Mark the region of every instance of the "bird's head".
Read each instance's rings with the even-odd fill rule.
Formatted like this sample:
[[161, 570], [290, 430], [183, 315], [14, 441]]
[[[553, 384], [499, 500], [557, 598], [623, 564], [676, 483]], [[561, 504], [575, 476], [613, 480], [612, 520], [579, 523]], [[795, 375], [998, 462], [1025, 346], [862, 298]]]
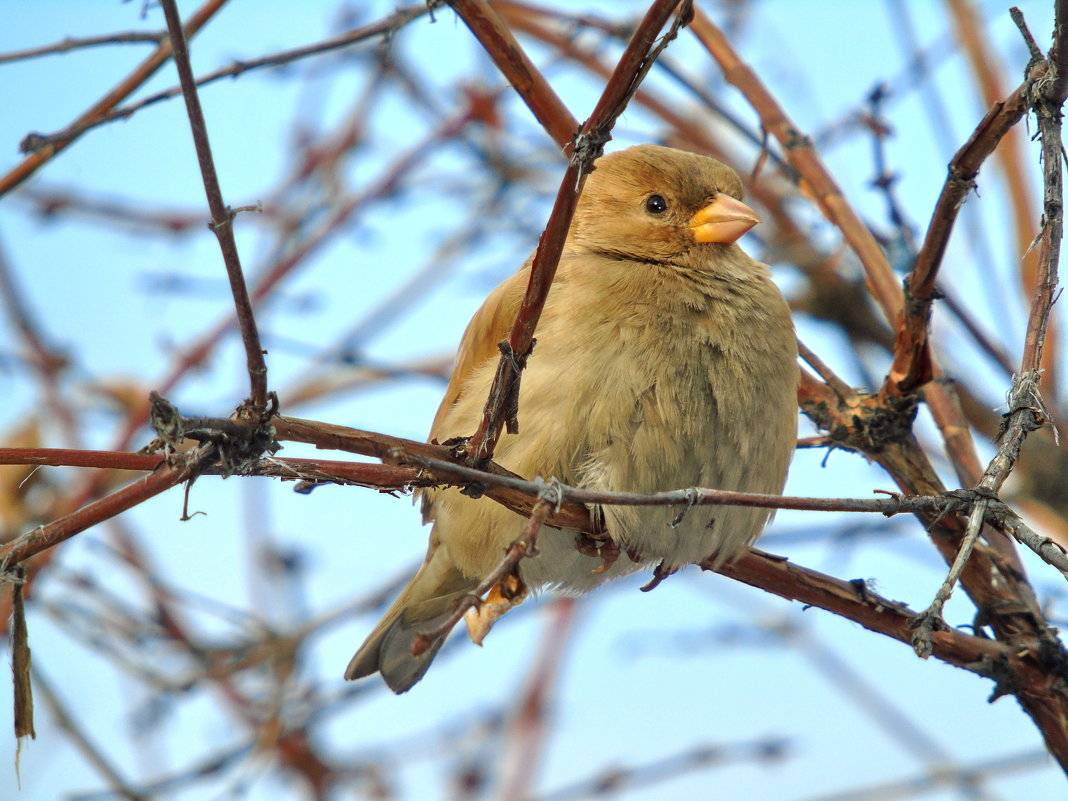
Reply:
[[599, 160], [583, 191], [571, 230], [571, 242], [580, 249], [626, 259], [671, 263], [683, 261], [696, 250], [711, 244], [730, 245], [761, 220], [742, 200], [742, 182], [731, 168], [712, 158], [660, 146], [645, 144], [607, 155]]

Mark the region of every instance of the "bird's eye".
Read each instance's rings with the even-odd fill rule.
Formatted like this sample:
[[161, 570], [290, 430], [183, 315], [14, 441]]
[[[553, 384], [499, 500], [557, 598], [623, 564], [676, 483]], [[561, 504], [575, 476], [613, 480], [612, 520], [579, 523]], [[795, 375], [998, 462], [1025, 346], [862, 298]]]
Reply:
[[660, 215], [666, 211], [668, 206], [667, 202], [660, 194], [653, 194], [648, 197], [645, 202], [645, 208], [648, 213], [656, 215]]

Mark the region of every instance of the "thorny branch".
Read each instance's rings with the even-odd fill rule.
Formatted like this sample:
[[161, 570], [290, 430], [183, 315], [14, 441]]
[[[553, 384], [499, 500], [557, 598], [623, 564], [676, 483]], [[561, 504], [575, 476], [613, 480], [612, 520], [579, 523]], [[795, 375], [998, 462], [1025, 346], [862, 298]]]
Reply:
[[1067, 4], [1057, 3], [1057, 22], [1058, 40], [1047, 59], [1043, 59], [1018, 9], [1012, 9], [1012, 15], [1033, 53], [1026, 83], [1017, 93], [1026, 99], [1037, 116], [1042, 147], [1044, 171], [1044, 206], [1042, 230], [1039, 240], [1039, 263], [1020, 372], [1014, 379], [1009, 395], [1009, 411], [1005, 416], [997, 453], [985, 470], [975, 490], [984, 496], [971, 511], [966, 532], [950, 571], [929, 608], [921, 616], [915, 639], [917, 654], [927, 656], [932, 628], [941, 624], [942, 610], [963, 570], [981, 531], [988, 504], [997, 494], [1014, 467], [1027, 435], [1049, 423], [1051, 417], [1038, 390], [1042, 352], [1058, 280], [1059, 253], [1063, 234], [1063, 203], [1061, 111], [1068, 89], [1068, 80], [1058, 77], [1068, 66], [1068, 51], [1059, 54], [1056, 47], [1061, 44], [1062, 26], [1068, 27]]
[[210, 226], [219, 241], [236, 309], [238, 322], [245, 350], [251, 388], [250, 411], [253, 415], [265, 412], [267, 404], [267, 369], [251, 302], [242, 269], [233, 229], [234, 213], [224, 202], [211, 151], [206, 123], [194, 79], [185, 37], [175, 0], [161, 0], [168, 27], [173, 56], [182, 88], [201, 174], [212, 218]]
[[[301, 441], [387, 460], [385, 465], [334, 460], [240, 455], [240, 439], [249, 435], [244, 427], [226, 418], [192, 418], [182, 424], [182, 437], [218, 446], [227, 456], [202, 467], [200, 475], [266, 476], [290, 480], [363, 486], [386, 492], [402, 492], [415, 487], [461, 487], [471, 494], [482, 495], [524, 516], [530, 515], [545, 483], [524, 480], [492, 462], [483, 470], [468, 467], [447, 448], [392, 436], [278, 416], [275, 431], [278, 440]], [[556, 482], [560, 501], [546, 519], [548, 525], [604, 536], [593, 527], [586, 507], [600, 505], [641, 506], [709, 506], [730, 505], [773, 509], [880, 514], [889, 517], [904, 514], [949, 515], [974, 507], [983, 497], [960, 492], [939, 496], [904, 496], [891, 493], [885, 498], [826, 498], [771, 495], [696, 487], [651, 493], [611, 492], [573, 487]], [[63, 466], [150, 472], [164, 466], [166, 458], [158, 454], [40, 448], [0, 448], [0, 465]], [[1046, 559], [1068, 575], [1068, 557], [1047, 538], [1041, 538], [998, 501], [989, 508], [990, 523], [1016, 532], [1052, 554]]]
[[931, 379], [932, 370], [928, 341], [932, 303], [936, 297], [936, 281], [954, 225], [967, 196], [975, 187], [974, 181], [982, 165], [1008, 131], [1019, 122], [1025, 112], [1024, 87], [1019, 87], [1004, 101], [991, 108], [967, 141], [954, 156], [949, 165], [949, 173], [935, 207], [923, 244], [905, 284], [905, 316], [899, 329], [887, 383], [889, 390], [902, 395], [912, 393]]
[[[959, 554], [958, 544], [966, 526], [961, 514], [973, 509], [973, 519], [1010, 533], [1063, 570], [1066, 556], [1060, 546], [1024, 525], [995, 497], [976, 492], [940, 495], [934, 472], [917, 445], [904, 435], [880, 439], [878, 427], [867, 425], [885, 399], [855, 391], [837, 377], [810, 351], [806, 358], [820, 374], [824, 384], [809, 376], [803, 392], [815, 405], [824, 404], [823, 419], [833, 422], [823, 440], [824, 444], [854, 446], [893, 472], [906, 492], [922, 492], [917, 498], [909, 495], [880, 499], [816, 499], [762, 498], [738, 493], [736, 498], [699, 490], [662, 493], [656, 498], [583, 495], [581, 491], [561, 486], [562, 506], [545, 513], [543, 524], [564, 526], [596, 536], [598, 532], [586, 531], [588, 516], [583, 503], [752, 503], [776, 507], [829, 509], [868, 505], [867, 511], [916, 513], [926, 522], [939, 522], [932, 531], [944, 553]], [[1026, 596], [1029, 585], [1015, 563], [979, 540], [976, 552], [965, 566], [962, 583], [977, 601], [983, 626], [994, 632], [996, 641], [954, 630], [936, 630], [931, 633], [933, 655], [996, 681], [996, 695], [1013, 691], [1047, 737], [1050, 749], [1063, 763], [1065, 750], [1056, 728], [1063, 725], [1064, 705], [1057, 694], [1063, 694], [1064, 680], [1056, 638], [1041, 628], [1042, 618]], [[489, 462], [481, 472], [464, 466], [456, 454], [432, 450], [432, 446], [366, 433], [360, 446], [391, 463], [369, 465], [312, 459], [306, 460], [263, 457], [242, 462], [242, 472], [319, 481], [342, 481], [390, 491], [435, 482], [482, 488], [486, 495], [529, 517], [539, 503], [537, 493], [545, 486], [521, 481]], [[779, 595], [826, 608], [907, 644], [913, 636], [918, 616], [898, 604], [874, 594], [864, 582], [845, 582], [804, 569], [784, 560], [754, 551], [736, 564], [722, 569], [724, 573]], [[926, 322], [936, 272], [941, 261], [941, 251], [932, 257], [932, 266], [922, 266], [923, 253], [913, 275], [918, 286], [923, 273], [930, 283], [918, 287], [918, 294], [929, 291], [926, 310], [907, 301], [891, 372], [902, 395], [907, 395], [921, 385], [929, 348]], [[245, 700], [229, 695], [249, 723], [263, 723], [262, 749], [275, 748], [286, 767], [307, 776], [310, 783], [322, 791], [337, 777], [331, 766], [318, 759], [306, 740], [306, 731], [298, 725], [283, 733], [287, 720], [273, 712], [260, 720], [250, 713]], [[1016, 400], [1011, 401], [998, 457], [987, 467], [998, 477], [989, 482], [998, 486], [1011, 469], [1029, 429], [1050, 416], [1037, 392], [1038, 373], [1026, 366], [1014, 383]], [[78, 465], [117, 469], [156, 470], [137, 485], [171, 469], [157, 456], [103, 452], [9, 450], [0, 452], [0, 463]], [[269, 273], [262, 293], [252, 293], [255, 300], [264, 299], [289, 271], [332, 233], [336, 233], [363, 201], [339, 204], [345, 209], [299, 245], [292, 261]], [[643, 105], [667, 125], [677, 142], [698, 143], [712, 151], [718, 144], [666, 104], [658, 104], [655, 92], [642, 99]], [[1032, 306], [1033, 325], [1029, 324], [1028, 353], [1039, 354], [1024, 359], [1038, 365], [1045, 338], [1043, 327], [1055, 292], [1055, 272], [1051, 283], [1047, 272], [1047, 286], [1039, 291]], [[351, 445], [359, 436], [313, 429], [318, 425], [279, 417], [278, 430], [298, 440], [321, 443], [336, 435], [339, 448]], [[849, 220], [835, 204], [844, 203], [816, 173], [804, 175], [805, 188], [815, 192], [824, 211], [829, 210], [845, 231]], [[203, 363], [227, 327], [220, 326], [188, 353], [182, 354], [168, 380], [185, 374], [190, 368]], [[1010, 101], [1023, 103], [1014, 93], [1000, 110], [994, 108], [954, 160], [971, 147], [992, 147], [991, 134], [980, 132], [984, 125], [1009, 125]], [[565, 142], [577, 126], [559, 124], [570, 115], [565, 106], [546, 104], [547, 113], [531, 109], [557, 142], [563, 130]], [[963, 417], [953, 418], [935, 407], [937, 394], [943, 390], [941, 374], [935, 368], [936, 383], [926, 388], [927, 397], [943, 430], [968, 433]], [[377, 188], [388, 194], [426, 151], [419, 148], [410, 158], [399, 158], [395, 169], [385, 170]], [[953, 224], [950, 216], [939, 217], [940, 200], [925, 241], [943, 250]], [[461, 121], [451, 120], [423, 144], [428, 148], [459, 135], [470, 116], [465, 113]], [[773, 246], [781, 247], [790, 219], [773, 205], [777, 225], [781, 220], [783, 228], [770, 236]], [[212, 464], [200, 463], [195, 473], [227, 473], [233, 466], [212, 456]], [[806, 138], [787, 136], [784, 146], [788, 155], [795, 149], [809, 162]], [[173, 635], [191, 657], [200, 654], [201, 645], [175, 629]], [[453, 8], [483, 9], [483, 21], [490, 21], [491, 5], [482, 2], [457, 0]], [[565, 35], [549, 46], [553, 53], [571, 59], [579, 48], [570, 49]], [[486, 48], [507, 74], [505, 63], [518, 56], [531, 66], [521, 49], [511, 50], [504, 61], [489, 43]], [[1065, 48], [1061, 42], [1065, 34], [1059, 15], [1055, 46], [1048, 62], [1054, 65]], [[1051, 95], [1063, 97], [1064, 70], [1051, 70]], [[526, 102], [547, 103], [542, 90], [525, 90], [509, 75]], [[185, 433], [209, 435], [218, 422], [204, 417]], [[95, 509], [89, 517], [98, 521], [125, 507], [115, 502]], [[952, 172], [944, 190], [967, 194], [969, 182], [955, 179]], [[490, 35], [509, 40], [508, 28], [493, 19]], [[961, 470], [970, 439], [953, 452], [954, 463]], [[314, 174], [316, 170], [311, 154], [294, 174]], [[1059, 247], [1060, 233], [1045, 227], [1051, 251]], [[122, 436], [127, 442], [139, 425], [135, 411], [130, 413], [131, 424]], [[1047, 204], [1047, 218], [1059, 221], [1059, 205]], [[895, 291], [878, 282], [877, 296], [891, 297]], [[1056, 259], [1044, 252], [1043, 261], [1055, 269]], [[254, 62], [232, 65], [235, 75]], [[239, 432], [219, 424], [222, 433], [236, 436]], [[1059, 143], [1059, 133], [1055, 140], [1043, 136], [1043, 146]], [[69, 130], [77, 135], [87, 129], [73, 124]], [[772, 204], [781, 200], [773, 193], [763, 196]], [[53, 142], [43, 142], [44, 152], [53, 153]], [[804, 506], [804, 502], [825, 501], [825, 506]], [[98, 122], [110, 116], [106, 111], [92, 118]], [[846, 238], [862, 236], [862, 232], [851, 229]], [[1046, 167], [1060, 158], [1045, 156]], [[907, 347], [901, 344], [901, 337], [913, 337]], [[973, 477], [978, 478], [981, 468], [976, 460]], [[1046, 62], [1033, 65], [1036, 76]], [[501, 6], [499, 14], [513, 24]], [[14, 556], [10, 548], [4, 552], [10, 561]], [[752, 190], [760, 194], [766, 190], [759, 185]], [[355, 147], [358, 135], [345, 147]], [[963, 159], [959, 165], [979, 164]], [[745, 77], [741, 68], [732, 74]], [[203, 661], [205, 675], [211, 671]], [[974, 484], [961, 479], [964, 487]], [[119, 492], [102, 500], [117, 498]]]

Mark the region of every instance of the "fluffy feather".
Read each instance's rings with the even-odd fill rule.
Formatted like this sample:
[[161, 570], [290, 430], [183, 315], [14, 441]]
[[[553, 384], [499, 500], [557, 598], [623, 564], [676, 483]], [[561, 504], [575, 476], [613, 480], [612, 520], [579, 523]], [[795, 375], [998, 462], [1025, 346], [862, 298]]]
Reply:
[[[522, 377], [519, 405], [520, 434], [501, 438], [494, 459], [523, 477], [555, 477], [567, 484], [594, 489], [645, 493], [694, 486], [768, 493], [781, 493], [796, 437], [796, 346], [789, 310], [765, 266], [751, 259], [732, 241], [757, 220], [753, 215], [723, 241], [697, 241], [694, 217], [723, 195], [740, 200], [743, 186], [734, 171], [710, 158], [645, 144], [601, 158], [586, 185], [537, 332], [537, 346]], [[379, 670], [393, 691], [403, 692], [422, 677], [435, 653], [411, 656], [416, 634], [436, 627], [457, 600], [493, 568], [524, 525], [525, 520], [492, 501], [471, 499], [452, 489], [424, 493], [424, 516], [433, 526], [426, 563], [350, 663], [346, 678], [358, 678]], [[610, 537], [639, 560], [622, 557], [603, 573], [593, 572], [602, 562], [575, 549], [575, 532], [545, 528], [539, 540], [540, 555], [523, 560], [518, 570], [527, 586], [582, 593], [609, 579], [660, 563], [671, 569], [709, 558], [723, 561], [735, 557], [759, 536], [770, 517], [767, 510], [737, 507], [695, 507], [674, 524], [678, 508], [605, 506], [601, 511]], [[527, 286], [530, 260], [514, 275], [497, 287], [472, 319], [461, 342], [456, 367], [430, 431], [437, 441], [470, 435], [477, 427], [499, 357], [497, 343], [506, 337]], [[730, 213], [751, 209], [729, 200]]]

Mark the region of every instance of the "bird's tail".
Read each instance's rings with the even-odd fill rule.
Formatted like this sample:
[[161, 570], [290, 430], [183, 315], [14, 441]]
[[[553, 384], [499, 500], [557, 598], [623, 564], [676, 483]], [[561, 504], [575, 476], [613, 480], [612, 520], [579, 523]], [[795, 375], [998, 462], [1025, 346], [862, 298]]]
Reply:
[[446, 637], [437, 637], [417, 656], [413, 655], [413, 649], [419, 636], [440, 626], [454, 609], [457, 601], [477, 586], [477, 580], [465, 576], [453, 563], [443, 547], [433, 548], [426, 561], [350, 661], [345, 673], [346, 680], [354, 680], [380, 672], [387, 685], [396, 693], [405, 692], [423, 677]]

